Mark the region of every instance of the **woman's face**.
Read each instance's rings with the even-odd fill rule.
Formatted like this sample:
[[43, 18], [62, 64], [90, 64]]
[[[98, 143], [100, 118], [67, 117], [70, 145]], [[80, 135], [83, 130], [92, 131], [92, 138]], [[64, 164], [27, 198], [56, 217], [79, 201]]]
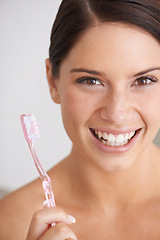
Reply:
[[149, 158], [152, 146], [152, 141], [158, 131], [160, 124], [160, 45], [157, 40], [147, 33], [139, 28], [130, 25], [120, 24], [110, 24], [106, 23], [97, 26], [89, 30], [84, 34], [76, 45], [72, 49], [61, 65], [59, 78], [53, 80], [51, 87], [53, 100], [61, 104], [62, 117], [65, 129], [73, 144], [73, 151], [76, 155], [78, 159], [82, 159], [107, 171], [122, 171], [129, 168], [136, 160], [143, 158]]

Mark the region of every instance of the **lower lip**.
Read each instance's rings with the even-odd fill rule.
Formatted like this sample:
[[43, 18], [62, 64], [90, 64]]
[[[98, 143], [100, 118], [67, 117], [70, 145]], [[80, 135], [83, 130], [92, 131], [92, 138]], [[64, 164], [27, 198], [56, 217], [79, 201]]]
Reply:
[[128, 143], [122, 146], [111, 146], [105, 145], [98, 140], [93, 134], [90, 130], [92, 138], [94, 142], [98, 147], [100, 150], [106, 153], [117, 154], [124, 153], [130, 150], [134, 145], [138, 137], [141, 130], [140, 128], [138, 131], [137, 129], [136, 135], [131, 139], [130, 139]]

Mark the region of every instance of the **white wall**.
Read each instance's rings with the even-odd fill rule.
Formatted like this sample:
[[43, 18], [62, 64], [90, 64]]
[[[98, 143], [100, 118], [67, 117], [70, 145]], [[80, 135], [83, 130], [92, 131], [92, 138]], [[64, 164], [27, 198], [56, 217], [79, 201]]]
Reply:
[[60, 107], [52, 102], [50, 96], [45, 73], [45, 60], [48, 56], [49, 39], [52, 25], [61, 0], [1, 0], [0, 3], [0, 112], [0, 188], [5, 188], [9, 190], [13, 190], [25, 184], [38, 176], [38, 175], [22, 131], [19, 116], [24, 113], [35, 113], [40, 131], [42, 137], [37, 141], [36, 145], [37, 153], [42, 163], [46, 170], [63, 158], [70, 150], [71, 144], [63, 128], [60, 113]]
[[[38, 176], [37, 172], [32, 159], [26, 142], [24, 138], [19, 119], [20, 114], [27, 113], [35, 113], [42, 137], [37, 143], [36, 146], [39, 157], [46, 170], [63, 158], [70, 150], [71, 144], [63, 129], [60, 113], [60, 107], [52, 102], [49, 93], [45, 72], [45, 58], [48, 57], [48, 50], [50, 33], [53, 21], [61, 0], [0, 0], [0, 89], [0, 177], [0, 186], [9, 190], [13, 190], [23, 185]], [[160, 141], [157, 138], [156, 142]]]

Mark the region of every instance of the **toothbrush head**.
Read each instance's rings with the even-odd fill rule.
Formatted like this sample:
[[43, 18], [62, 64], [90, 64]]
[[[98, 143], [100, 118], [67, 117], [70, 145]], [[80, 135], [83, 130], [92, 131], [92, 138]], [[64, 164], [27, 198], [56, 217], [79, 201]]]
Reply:
[[21, 123], [25, 138], [28, 144], [30, 143], [34, 143], [35, 141], [39, 139], [40, 135], [38, 126], [36, 120], [35, 116], [32, 114], [24, 114], [20, 116]]

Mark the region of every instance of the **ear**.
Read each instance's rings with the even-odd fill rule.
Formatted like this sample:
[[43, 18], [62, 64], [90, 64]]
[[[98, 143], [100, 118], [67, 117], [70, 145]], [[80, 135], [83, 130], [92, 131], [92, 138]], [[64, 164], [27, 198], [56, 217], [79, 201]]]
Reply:
[[57, 83], [58, 79], [57, 79], [53, 76], [52, 69], [52, 65], [49, 59], [46, 59], [46, 73], [48, 81], [50, 92], [52, 99], [55, 103], [60, 104], [60, 99], [58, 90], [57, 85]]

